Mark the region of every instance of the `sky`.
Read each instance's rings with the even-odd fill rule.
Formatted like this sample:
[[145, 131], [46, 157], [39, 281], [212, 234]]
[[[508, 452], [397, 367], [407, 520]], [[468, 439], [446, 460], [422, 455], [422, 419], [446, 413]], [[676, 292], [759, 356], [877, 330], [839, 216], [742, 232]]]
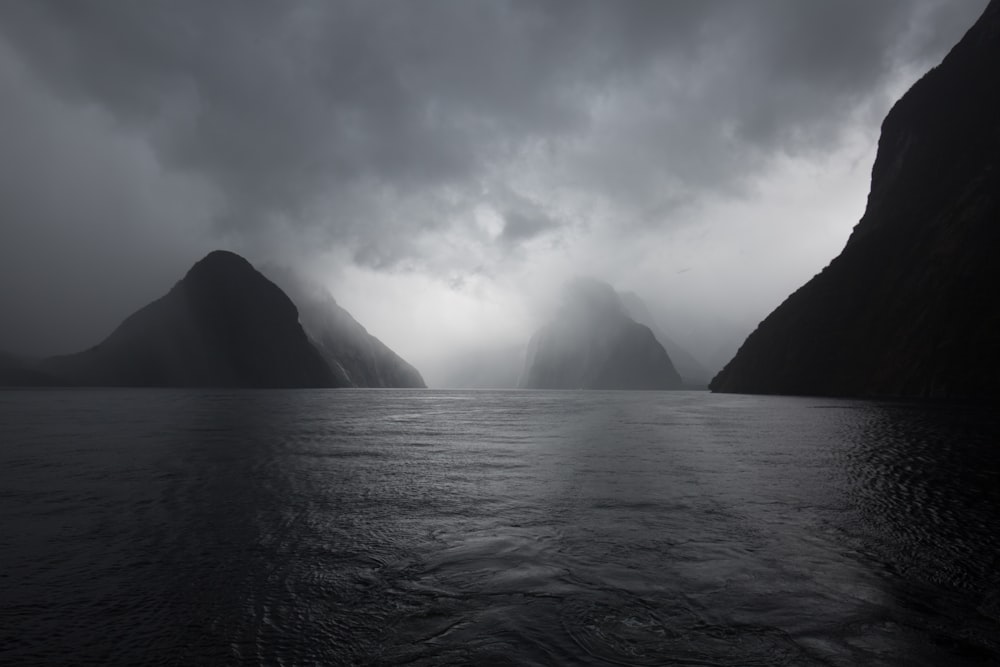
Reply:
[[129, 313], [166, 292], [193, 262], [214, 248], [234, 249], [258, 266], [288, 266], [326, 287], [365, 327], [422, 370], [430, 385], [444, 385], [456, 357], [523, 344], [550, 311], [552, 294], [567, 278], [589, 274], [642, 297], [671, 337], [716, 371], [760, 320], [837, 255], [863, 211], [882, 118], [896, 99], [953, 46], [981, 13], [987, 0], [843, 0], [535, 1], [123, 0], [89, 1], [5, 0], [0, 12], [0, 349], [34, 355], [70, 352], [98, 343]]

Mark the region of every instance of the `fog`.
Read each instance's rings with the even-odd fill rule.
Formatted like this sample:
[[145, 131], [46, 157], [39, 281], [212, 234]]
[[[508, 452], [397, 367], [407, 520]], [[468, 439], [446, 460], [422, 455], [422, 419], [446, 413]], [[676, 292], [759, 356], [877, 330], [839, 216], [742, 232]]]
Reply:
[[94, 345], [131, 311], [165, 293], [193, 262], [214, 248], [234, 249], [258, 265], [286, 266], [323, 285], [366, 328], [418, 368], [431, 386], [456, 384], [474, 358], [508, 359], [552, 313], [554, 293], [571, 276], [588, 274], [641, 297], [666, 333], [710, 370], [717, 370], [762, 318], [838, 253], [863, 211], [882, 118], [898, 95], [945, 54], [982, 11], [986, 0], [921, 0], [649, 2], [74, 2], [11, 0], [0, 9], [0, 350], [41, 356]]

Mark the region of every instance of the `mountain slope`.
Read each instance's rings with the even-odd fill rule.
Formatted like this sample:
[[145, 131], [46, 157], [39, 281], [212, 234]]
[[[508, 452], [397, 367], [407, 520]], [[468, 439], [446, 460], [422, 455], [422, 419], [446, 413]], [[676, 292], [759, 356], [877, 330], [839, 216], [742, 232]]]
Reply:
[[710, 379], [710, 373], [697, 360], [670, 337], [660, 328], [646, 305], [639, 296], [632, 292], [618, 293], [623, 306], [631, 319], [650, 328], [657, 340], [663, 347], [685, 384], [699, 386], [703, 389]]
[[535, 334], [529, 343], [524, 373], [521, 382], [521, 387], [552, 389], [675, 389], [681, 387], [682, 381], [665, 350], [648, 327], [633, 321], [626, 313], [617, 293], [607, 284], [588, 279], [579, 279], [570, 285], [564, 297], [564, 303], [554, 319]]
[[303, 325], [334, 372], [355, 387], [400, 388], [426, 388], [423, 378], [417, 369], [407, 362], [377, 338], [373, 336], [344, 309], [330, 297], [325, 313], [318, 313], [308, 310], [304, 311]]
[[883, 123], [867, 209], [840, 256], [767, 317], [710, 385], [713, 391], [827, 395], [939, 397], [996, 396], [1000, 391], [1000, 266], [994, 254], [1000, 246], [1000, 0], [992, 0], [982, 16], [939, 66], [930, 71], [897, 102]]
[[323, 288], [307, 285], [289, 272], [278, 269], [268, 270], [285, 289], [299, 307], [300, 320], [304, 329], [330, 367], [340, 385], [355, 387], [388, 388], [425, 388], [426, 384], [418, 370], [370, 333], [343, 308]]
[[0, 350], [0, 387], [17, 387], [50, 386], [59, 384], [59, 379], [34, 368], [35, 362]]
[[51, 358], [41, 363], [41, 370], [72, 384], [106, 386], [317, 387], [339, 386], [332, 372], [299, 325], [297, 308], [279, 288], [255, 270], [245, 259], [231, 252], [214, 251], [195, 264], [169, 293], [132, 314], [103, 342], [81, 353]]

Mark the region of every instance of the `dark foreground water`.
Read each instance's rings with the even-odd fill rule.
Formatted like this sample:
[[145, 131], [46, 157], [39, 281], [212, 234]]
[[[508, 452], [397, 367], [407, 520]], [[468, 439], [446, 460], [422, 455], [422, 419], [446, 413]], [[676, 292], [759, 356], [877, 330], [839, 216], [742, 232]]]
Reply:
[[950, 665], [1000, 664], [1000, 414], [992, 409], [691, 393], [352, 391], [81, 391], [0, 391], [0, 664], [279, 664]]

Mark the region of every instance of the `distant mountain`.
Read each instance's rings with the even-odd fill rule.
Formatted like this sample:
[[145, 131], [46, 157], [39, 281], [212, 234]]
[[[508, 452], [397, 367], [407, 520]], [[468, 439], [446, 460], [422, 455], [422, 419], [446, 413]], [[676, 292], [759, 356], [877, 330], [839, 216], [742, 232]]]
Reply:
[[167, 294], [131, 315], [104, 341], [85, 352], [46, 359], [38, 369], [70, 384], [110, 386], [327, 387], [341, 384], [300, 326], [296, 306], [277, 286], [254, 269], [245, 259], [231, 252], [214, 251], [195, 264]]
[[20, 357], [0, 350], [0, 386], [16, 387], [45, 386], [59, 385], [58, 379], [35, 368], [36, 361]]
[[449, 358], [449, 362], [439, 373], [440, 380], [434, 385], [447, 388], [506, 389], [517, 388], [525, 363], [526, 344], [522, 343], [517, 345], [487, 346], [454, 354]]
[[270, 272], [298, 305], [301, 324], [331, 369], [339, 386], [389, 388], [426, 388], [425, 382], [418, 371], [364, 328], [321, 287], [308, 285], [288, 272], [273, 268]]
[[648, 327], [638, 323], [629, 317], [618, 295], [610, 285], [591, 279], [578, 279], [567, 287], [562, 306], [552, 321], [537, 331], [529, 343], [521, 386], [528, 388], [569, 389], [675, 389], [682, 387], [682, 382], [667, 353]]
[[858, 396], [981, 397], [1000, 395], [1000, 242], [1000, 0], [992, 0], [979, 20], [945, 58], [898, 101], [883, 122], [867, 208], [841, 254], [769, 315], [710, 384], [713, 391]]
[[634, 321], [650, 328], [656, 338], [664, 348], [686, 386], [698, 386], [704, 390], [711, 377], [709, 371], [690, 354], [665, 333], [658, 324], [646, 305], [639, 296], [631, 292], [620, 292], [619, 297], [626, 312]]

